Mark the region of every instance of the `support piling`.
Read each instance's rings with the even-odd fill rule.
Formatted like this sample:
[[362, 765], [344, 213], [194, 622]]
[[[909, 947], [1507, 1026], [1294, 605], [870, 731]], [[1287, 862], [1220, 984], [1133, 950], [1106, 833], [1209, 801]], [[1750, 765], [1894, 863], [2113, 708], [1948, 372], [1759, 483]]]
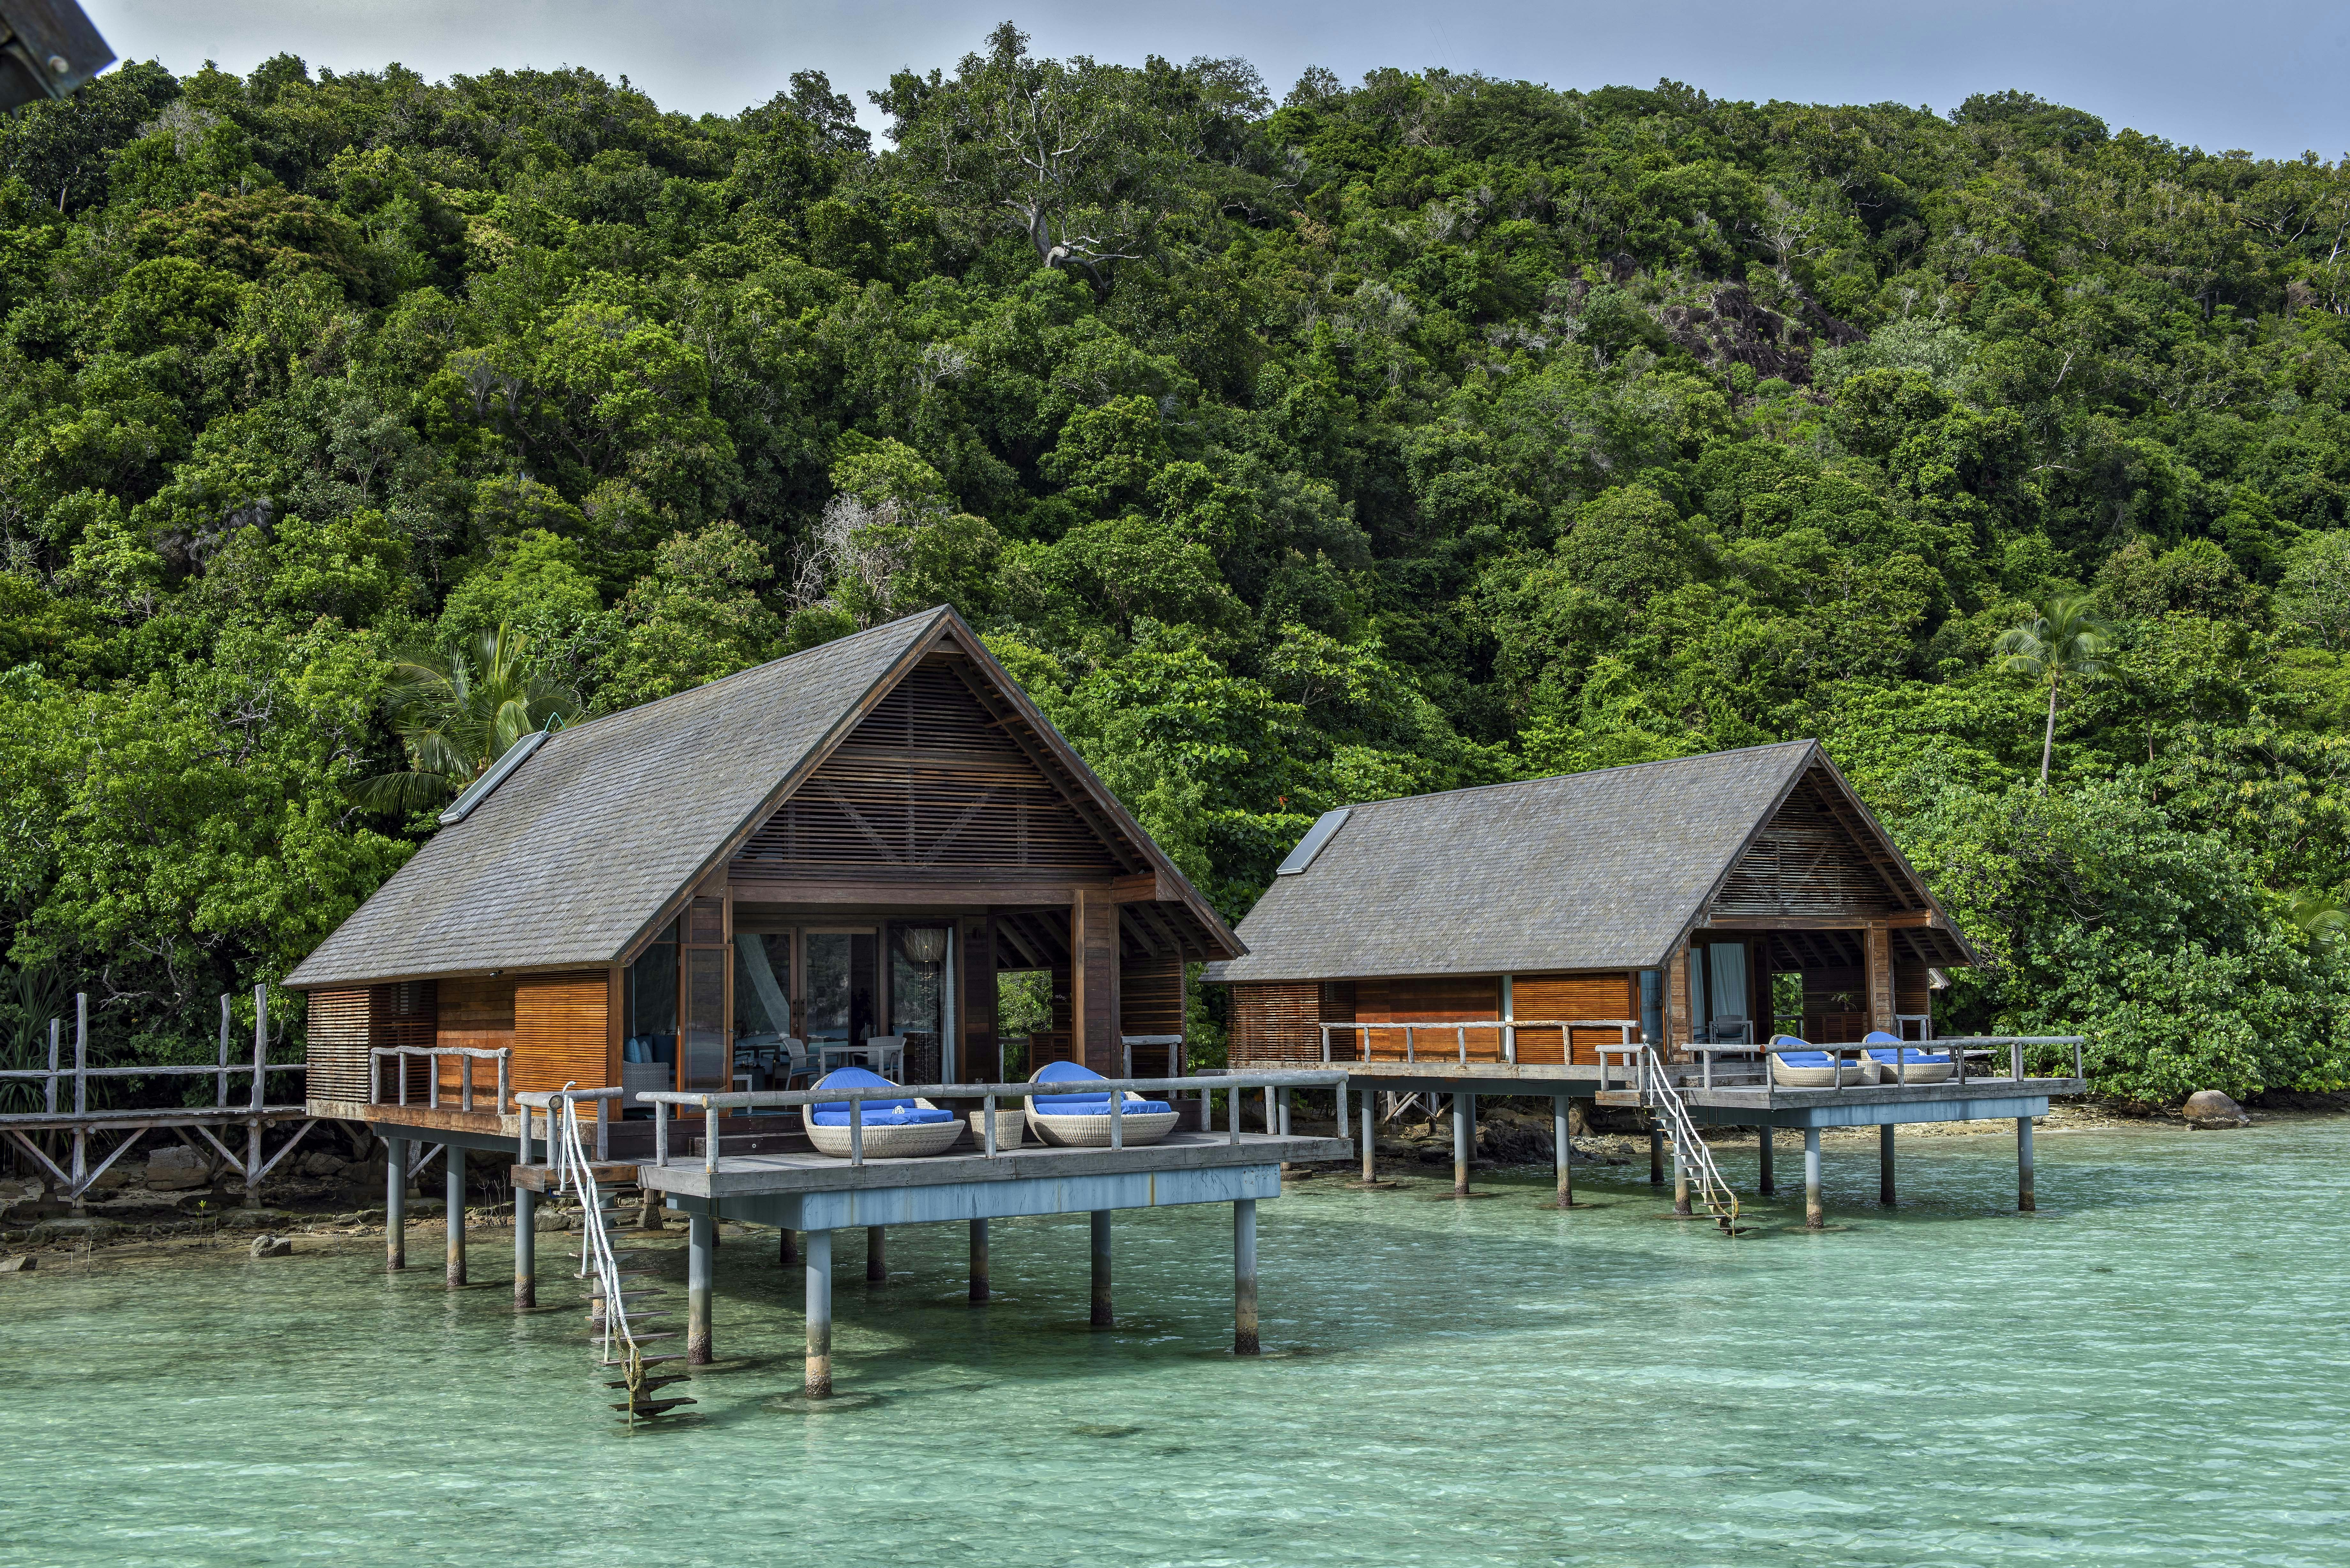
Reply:
[[1256, 1199], [1242, 1199], [1233, 1203], [1234, 1256], [1234, 1355], [1252, 1356], [1260, 1354], [1257, 1301]]
[[1881, 1206], [1889, 1208], [1897, 1206], [1895, 1126], [1888, 1122], [1879, 1127], [1880, 1192], [1879, 1200]]
[[2020, 1212], [2035, 1212], [2033, 1119], [2027, 1116], [2017, 1119], [2018, 1200]]
[[1555, 1183], [1557, 1206], [1562, 1209], [1575, 1208], [1571, 1168], [1570, 1098], [1564, 1095], [1553, 1096]]
[[1453, 1098], [1454, 1145], [1454, 1171], [1453, 1190], [1454, 1196], [1467, 1196], [1470, 1192], [1470, 1168], [1474, 1147], [1476, 1102], [1474, 1095], [1454, 1094]]
[[1774, 1195], [1776, 1190], [1773, 1165], [1773, 1146], [1775, 1128], [1767, 1123], [1759, 1127], [1758, 1158], [1759, 1180], [1758, 1189], [1760, 1196], [1768, 1197]]
[[1661, 1128], [1652, 1127], [1648, 1134], [1649, 1183], [1653, 1186], [1663, 1186], [1663, 1137]]
[[1374, 1138], [1374, 1102], [1377, 1096], [1367, 1087], [1361, 1097], [1361, 1180], [1367, 1185], [1376, 1182], [1376, 1153]]
[[1674, 1205], [1672, 1210], [1676, 1215], [1685, 1217], [1692, 1214], [1689, 1171], [1690, 1162], [1684, 1152], [1680, 1137], [1677, 1135], [1673, 1140]]
[[829, 1397], [833, 1391], [831, 1355], [833, 1231], [812, 1230], [806, 1235], [806, 1354], [805, 1395], [811, 1399]]
[[800, 1262], [797, 1231], [786, 1226], [779, 1230], [779, 1267], [788, 1269], [799, 1266]]
[[716, 1224], [710, 1214], [697, 1212], [689, 1216], [688, 1317], [687, 1357], [689, 1366], [708, 1366], [712, 1358], [712, 1297]]
[[1804, 1149], [1805, 1199], [1805, 1223], [1807, 1228], [1816, 1230], [1825, 1227], [1825, 1217], [1821, 1180], [1821, 1133], [1817, 1127], [1806, 1127], [1804, 1132]]
[[515, 1191], [515, 1259], [514, 1303], [517, 1312], [536, 1309], [536, 1282], [535, 1217], [536, 1192], [517, 1186]]
[[400, 1272], [405, 1270], [405, 1204], [408, 1183], [408, 1139], [388, 1139], [386, 1143], [386, 1272]]
[[868, 1285], [886, 1283], [888, 1276], [886, 1259], [885, 1227], [869, 1225], [867, 1229], [866, 1279]]
[[443, 1155], [445, 1183], [446, 1285], [452, 1290], [466, 1285], [465, 1228], [465, 1150], [452, 1142], [445, 1146]]
[[1092, 1210], [1090, 1216], [1091, 1293], [1090, 1324], [1096, 1327], [1107, 1327], [1113, 1324], [1111, 1214], [1109, 1210]]
[[984, 1304], [989, 1299], [991, 1292], [989, 1262], [990, 1221], [983, 1218], [969, 1220], [969, 1301], [973, 1304]]

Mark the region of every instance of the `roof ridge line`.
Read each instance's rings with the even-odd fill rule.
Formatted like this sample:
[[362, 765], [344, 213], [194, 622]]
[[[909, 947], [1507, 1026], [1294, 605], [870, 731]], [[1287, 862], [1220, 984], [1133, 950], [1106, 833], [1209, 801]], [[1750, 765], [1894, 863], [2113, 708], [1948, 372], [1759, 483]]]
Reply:
[[1491, 784], [1367, 801], [1344, 802], [1332, 809], [1366, 809], [1399, 803], [1435, 800], [1485, 791], [1524, 786], [1674, 764], [1715, 760], [1751, 753], [1802, 745], [1820, 745], [1815, 737], [1812, 737], [1702, 753], [1571, 773], [1542, 775], [1534, 778], [1499, 781]]

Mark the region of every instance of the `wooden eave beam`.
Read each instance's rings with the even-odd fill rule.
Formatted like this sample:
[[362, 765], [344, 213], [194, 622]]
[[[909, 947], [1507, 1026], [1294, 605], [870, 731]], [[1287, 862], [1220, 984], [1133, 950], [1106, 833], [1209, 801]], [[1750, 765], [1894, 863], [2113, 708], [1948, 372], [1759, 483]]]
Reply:
[[1122, 871], [1157, 870], [1148, 855], [1103, 813], [1082, 782], [1071, 774], [1062, 760], [1036, 739], [1024, 716], [1003, 705], [995, 692], [969, 668], [969, 659], [942, 661], [988, 714], [992, 722], [1043, 772], [1118, 862]]

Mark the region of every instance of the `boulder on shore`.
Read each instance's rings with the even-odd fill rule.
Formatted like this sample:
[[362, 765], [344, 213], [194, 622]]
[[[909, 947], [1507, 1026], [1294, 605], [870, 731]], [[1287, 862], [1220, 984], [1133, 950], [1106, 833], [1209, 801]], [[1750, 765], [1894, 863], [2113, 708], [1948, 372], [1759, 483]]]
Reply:
[[2249, 1126], [2251, 1119], [2240, 1105], [2221, 1091], [2208, 1089], [2190, 1095], [2182, 1107], [2182, 1113], [2190, 1126], [2197, 1128], [2214, 1130]]
[[143, 1185], [151, 1190], [159, 1192], [186, 1190], [209, 1185], [211, 1173], [208, 1162], [194, 1147], [180, 1145], [156, 1150], [146, 1159]]
[[288, 1239], [272, 1234], [265, 1234], [255, 1238], [250, 1249], [251, 1257], [256, 1260], [289, 1256], [293, 1253], [293, 1242]]

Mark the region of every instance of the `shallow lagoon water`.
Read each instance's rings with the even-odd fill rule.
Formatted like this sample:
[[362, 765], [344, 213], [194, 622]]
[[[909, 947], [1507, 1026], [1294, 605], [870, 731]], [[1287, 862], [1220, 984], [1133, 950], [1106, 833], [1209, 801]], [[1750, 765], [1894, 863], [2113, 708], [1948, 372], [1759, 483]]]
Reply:
[[[32, 1563], [382, 1563], [1278, 1564], [2350, 1563], [2350, 1234], [2344, 1200], [2350, 1121], [2313, 1119], [2226, 1134], [2080, 1133], [2039, 1140], [2040, 1215], [2012, 1214], [2012, 1144], [1998, 1137], [1903, 1140], [1901, 1210], [1877, 1210], [1874, 1148], [1830, 1146], [1831, 1232], [1804, 1233], [1799, 1198], [1756, 1206], [1761, 1232], [1732, 1241], [1671, 1220], [1638, 1168], [1579, 1179], [1588, 1210], [1542, 1211], [1543, 1172], [1495, 1179], [1501, 1197], [1460, 1204], [1417, 1188], [1360, 1194], [1317, 1179], [1260, 1209], [1264, 1358], [1229, 1356], [1229, 1210], [1122, 1216], [1117, 1237], [1118, 1328], [1087, 1330], [1085, 1219], [997, 1222], [992, 1255], [1001, 1301], [976, 1312], [962, 1303], [961, 1227], [893, 1231], [889, 1285], [868, 1291], [857, 1232], [837, 1245], [837, 1400], [800, 1399], [798, 1280], [776, 1270], [771, 1231], [732, 1234], [718, 1254], [717, 1365], [694, 1378], [695, 1418], [630, 1434], [614, 1419], [575, 1313], [511, 1314], [505, 1232], [477, 1237], [473, 1290], [443, 1292], [436, 1247], [411, 1248], [421, 1267], [388, 1278], [364, 1255], [0, 1278], [0, 1385], [12, 1458], [0, 1490], [0, 1562]], [[568, 1300], [556, 1260], [570, 1238], [542, 1238], [542, 1300]], [[1725, 1171], [1751, 1191], [1752, 1147], [1724, 1150]]]

